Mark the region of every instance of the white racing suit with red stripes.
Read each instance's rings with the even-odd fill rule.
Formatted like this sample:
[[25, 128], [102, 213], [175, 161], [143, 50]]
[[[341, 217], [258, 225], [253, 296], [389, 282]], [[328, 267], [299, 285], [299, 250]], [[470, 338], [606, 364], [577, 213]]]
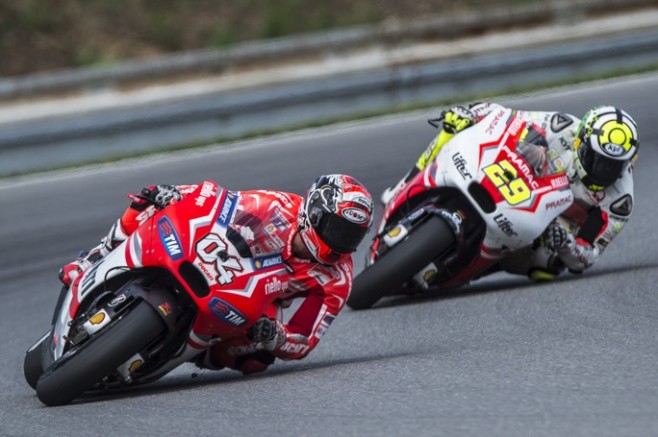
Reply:
[[[298, 258], [293, 254], [292, 242], [297, 232], [299, 210], [303, 200], [300, 195], [275, 191], [254, 190], [238, 192], [237, 216], [255, 218], [263, 223], [269, 223], [265, 227], [267, 235], [256, 236], [259, 240], [252, 243], [266, 245], [271, 252], [273, 245], [281, 250], [289, 276], [287, 284], [281, 284], [286, 290], [265, 315], [283, 322], [286, 337], [284, 343], [272, 351], [266, 351], [260, 343], [254, 343], [246, 337], [231, 339], [213, 346], [198, 364], [215, 369], [226, 367], [239, 370], [246, 374], [265, 370], [277, 358], [288, 360], [302, 359], [314, 349], [344, 305], [352, 285], [353, 273], [352, 259], [348, 256], [336, 265], [323, 265], [313, 260]], [[142, 211], [129, 207], [115, 224], [99, 246], [91, 251], [101, 250], [103, 255], [124, 240], [154, 213], [154, 207], [150, 206]], [[177, 186], [184, 198], [195, 189], [196, 185]], [[292, 314], [284, 314], [284, 310], [289, 308]]]
[[[618, 180], [612, 185], [601, 191], [590, 191], [576, 175], [577, 158], [573, 146], [580, 120], [572, 115], [558, 112], [517, 111], [518, 115], [524, 120], [532, 124], [544, 144], [537, 144], [547, 148], [546, 155], [549, 164], [554, 171], [567, 171], [574, 197], [573, 205], [556, 220], [569, 232], [567, 244], [554, 253], [542, 244], [537, 244], [515, 251], [502, 260], [500, 264], [503, 269], [511, 273], [526, 274], [534, 279], [550, 279], [565, 268], [574, 273], [579, 273], [592, 266], [611, 241], [617, 236], [630, 217], [633, 207], [633, 167], [630, 163]], [[476, 123], [492, 111], [501, 108], [499, 104], [487, 103], [479, 103], [470, 108], [476, 116]]]

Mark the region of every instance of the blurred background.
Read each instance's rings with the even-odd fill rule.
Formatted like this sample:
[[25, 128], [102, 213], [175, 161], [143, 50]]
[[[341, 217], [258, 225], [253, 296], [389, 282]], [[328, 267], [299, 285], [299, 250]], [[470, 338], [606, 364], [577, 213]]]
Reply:
[[356, 25], [375, 24], [387, 21], [406, 21], [434, 16], [456, 15], [480, 10], [484, 7], [513, 8], [522, 5], [546, 3], [541, 0], [463, 0], [459, 1], [437, 0], [404, 1], [394, 0], [273, 0], [84, 0], [1, 0], [0, 4], [1, 76], [10, 76], [77, 67], [108, 65], [122, 60], [157, 56], [177, 52], [207, 48], [225, 48], [240, 42], [267, 39]]
[[175, 150], [248, 137], [478, 99], [591, 80], [658, 70], [658, 6], [654, 0], [415, 0], [273, 0], [111, 0], [0, 0], [0, 178], [140, 155], [157, 150]]
[[[0, 361], [0, 436], [104, 435], [219, 435], [608, 436], [658, 436], [657, 312], [658, 245], [654, 236], [658, 199], [653, 169], [658, 168], [658, 25], [657, 0], [108, 0], [0, 0], [0, 330], [3, 334]], [[342, 172], [357, 176], [376, 197], [405, 173], [436, 132], [425, 121], [450, 104], [487, 98], [521, 109], [567, 111], [580, 116], [593, 105], [616, 104], [628, 110], [639, 123], [642, 143], [635, 187], [636, 205], [631, 222], [589, 273], [538, 285], [503, 274], [481, 280], [462, 293], [398, 299], [367, 312], [343, 311], [316, 352], [303, 361], [278, 364], [265, 375], [245, 378], [230, 372], [193, 373], [188, 367], [156, 384], [111, 395], [94, 395], [66, 408], [44, 409], [21, 375], [24, 352], [48, 326], [60, 287], [56, 271], [86, 247], [94, 246], [127, 204], [125, 194], [154, 183], [186, 184], [213, 178], [231, 189], [272, 188], [301, 193], [317, 174]], [[355, 258], [355, 273], [364, 265], [365, 241]]]

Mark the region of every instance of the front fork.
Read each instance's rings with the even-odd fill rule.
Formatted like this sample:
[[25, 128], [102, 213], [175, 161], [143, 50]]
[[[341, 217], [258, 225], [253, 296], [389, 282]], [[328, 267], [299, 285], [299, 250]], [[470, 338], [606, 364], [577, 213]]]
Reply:
[[436, 273], [457, 258], [462, 251], [464, 237], [464, 222], [465, 214], [462, 210], [451, 211], [437, 207], [433, 205], [425, 205], [415, 210], [410, 214], [398, 222], [394, 227], [383, 233], [377, 236], [374, 243], [371, 248], [371, 253], [369, 261], [370, 264], [374, 263], [377, 257], [402, 241], [417, 227], [433, 216], [437, 217], [443, 220], [447, 223], [454, 234], [457, 243], [454, 249], [440, 260], [435, 260], [420, 270], [420, 272], [414, 276], [415, 281], [423, 288], [427, 289]]
[[[97, 296], [89, 306], [94, 311], [89, 313], [79, 313], [74, 320], [68, 322], [69, 327], [79, 323], [78, 328], [74, 330], [69, 329], [66, 335], [61, 338], [72, 345], [80, 344], [99, 332], [113, 320], [123, 315], [129, 306], [140, 300], [148, 302], [160, 316], [166, 324], [171, 335], [179, 330], [179, 322], [181, 309], [172, 291], [156, 284], [148, 286], [141, 283], [138, 278], [129, 282], [115, 292], [104, 292]], [[137, 354], [118, 369], [119, 373], [126, 382], [130, 382], [133, 374], [145, 361], [145, 357]], [[68, 296], [69, 288], [65, 285], [61, 290], [53, 317], [53, 326], [49, 334], [51, 338], [49, 343], [56, 344], [54, 329]], [[43, 369], [48, 368], [57, 358], [54, 348], [50, 347], [43, 357]], [[62, 352], [65, 347], [61, 347]]]

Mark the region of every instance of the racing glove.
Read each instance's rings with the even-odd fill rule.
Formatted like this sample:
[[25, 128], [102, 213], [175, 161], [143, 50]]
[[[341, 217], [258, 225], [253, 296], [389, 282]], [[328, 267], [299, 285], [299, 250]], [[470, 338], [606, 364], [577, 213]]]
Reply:
[[404, 179], [405, 183], [407, 182], [419, 172], [423, 170], [430, 162], [434, 160], [443, 146], [454, 137], [455, 134], [471, 126], [475, 123], [475, 115], [471, 110], [463, 106], [456, 106], [446, 111], [442, 112], [440, 118], [428, 121], [437, 128], [442, 120], [443, 127], [439, 134], [433, 139], [421, 155], [416, 163], [415, 167]]
[[594, 245], [580, 238], [574, 238], [570, 233], [567, 240], [567, 241], [557, 252], [560, 259], [571, 273], [581, 273], [586, 269], [592, 266], [600, 253], [598, 245], [594, 244]]
[[561, 263], [572, 273], [579, 273], [590, 267], [599, 255], [599, 249], [597, 245], [593, 245], [581, 238], [577, 238], [570, 232], [558, 223], [553, 221], [547, 228], [542, 237], [542, 242], [545, 247], [556, 253]]
[[265, 317], [261, 317], [258, 321], [247, 330], [247, 337], [255, 343], [261, 343], [264, 349], [268, 351], [273, 351], [284, 345], [286, 341], [286, 332], [282, 323], [276, 320]]
[[143, 188], [139, 194], [130, 194], [128, 195], [132, 202], [130, 207], [138, 211], [143, 211], [149, 206], [153, 205], [158, 209], [162, 209], [169, 205], [182, 199], [182, 194], [176, 186], [164, 184], [160, 184]]
[[443, 120], [443, 130], [451, 134], [455, 134], [471, 126], [475, 123], [475, 115], [469, 108], [462, 106], [455, 106], [443, 112], [442, 116]]
[[567, 245], [569, 241], [570, 236], [572, 241], [573, 238], [567, 230], [557, 222], [553, 222], [548, 226], [543, 235], [543, 241], [544, 245], [552, 251], [555, 252]]

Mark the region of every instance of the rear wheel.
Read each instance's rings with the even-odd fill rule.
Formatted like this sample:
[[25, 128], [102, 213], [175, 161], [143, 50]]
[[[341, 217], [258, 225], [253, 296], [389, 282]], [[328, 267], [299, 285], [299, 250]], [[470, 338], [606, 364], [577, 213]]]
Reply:
[[161, 334], [165, 327], [161, 318], [147, 302], [141, 302], [121, 318], [116, 320], [102, 331], [78, 347], [74, 348], [57, 361], [47, 368], [36, 384], [37, 396], [44, 404], [52, 406], [65, 404], [70, 402], [114, 371], [131, 357], [144, 348]]
[[455, 242], [453, 231], [443, 219], [436, 217], [432, 217], [414, 229], [406, 239], [391, 248], [355, 278], [352, 290], [347, 302], [348, 306], [356, 310], [369, 308], [382, 298], [400, 286], [437, 257], [451, 248]]

